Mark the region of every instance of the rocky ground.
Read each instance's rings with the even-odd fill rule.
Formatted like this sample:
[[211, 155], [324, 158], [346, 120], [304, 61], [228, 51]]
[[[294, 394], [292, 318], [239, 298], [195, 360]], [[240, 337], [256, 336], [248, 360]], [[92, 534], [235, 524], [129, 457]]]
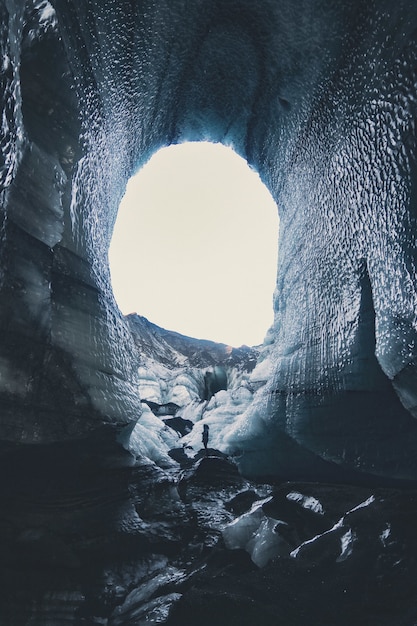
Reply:
[[[285, 479], [254, 481], [241, 476], [232, 457], [215, 448], [223, 422], [242, 410], [262, 380], [253, 376], [253, 364], [257, 350], [243, 346], [241, 350], [188, 338], [164, 330], [135, 315], [130, 320], [141, 338], [142, 376], [144, 411], [134, 430], [102, 428], [81, 439], [58, 443], [27, 446], [3, 443], [0, 447], [0, 589], [0, 626], [145, 626], [161, 624], [172, 626], [416, 626], [417, 622], [417, 489], [404, 489], [361, 476], [361, 484], [307, 482], [289, 482]], [[209, 450], [201, 449], [202, 423], [210, 424]], [[227, 374], [226, 387], [215, 391], [223, 371]]]
[[[240, 476], [232, 460], [214, 450], [201, 451], [187, 468], [162, 470], [151, 464], [132, 464], [130, 458], [102, 434], [101, 449], [107, 449], [106, 464], [88, 454], [92, 443], [79, 444], [70, 462], [62, 466], [58, 459], [71, 457], [54, 448], [33, 451], [31, 472], [25, 471], [17, 449], [2, 452], [1, 578], [0, 624], [5, 625], [58, 626], [66, 624], [118, 626], [160, 624], [171, 626], [254, 626], [339, 626], [359, 624], [370, 626], [413, 626], [417, 621], [417, 491], [347, 485], [307, 483], [254, 483]], [[25, 465], [29, 454], [24, 450]]]

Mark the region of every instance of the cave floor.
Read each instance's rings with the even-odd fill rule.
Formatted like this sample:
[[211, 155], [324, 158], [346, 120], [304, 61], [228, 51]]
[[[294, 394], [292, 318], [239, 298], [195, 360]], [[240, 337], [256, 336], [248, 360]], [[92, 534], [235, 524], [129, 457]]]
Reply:
[[10, 484], [3, 478], [3, 503], [1, 519], [0, 624], [10, 626], [19, 625], [103, 624], [109, 626], [163, 624], [170, 626], [254, 626], [340, 626], [356, 624], [371, 626], [411, 626], [417, 622], [417, 491], [301, 482], [268, 483], [250, 481], [240, 476], [233, 461], [212, 451], [186, 468], [162, 470], [153, 465], [108, 468], [74, 477], [65, 472], [41, 489], [43, 474], [39, 468]]

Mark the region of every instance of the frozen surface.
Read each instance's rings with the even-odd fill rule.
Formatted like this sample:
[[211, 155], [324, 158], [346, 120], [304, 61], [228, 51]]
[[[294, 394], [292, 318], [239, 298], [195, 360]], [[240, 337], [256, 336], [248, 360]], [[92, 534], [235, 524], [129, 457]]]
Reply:
[[[8, 0], [0, 6], [1, 102], [1, 138], [0, 307], [2, 336], [0, 362], [1, 440], [37, 443], [71, 440], [102, 428], [116, 431], [137, 421], [142, 410], [138, 388], [151, 398], [191, 407], [201, 395], [201, 379], [179, 373], [174, 385], [164, 388], [165, 373], [144, 375], [144, 363], [133, 344], [129, 328], [115, 304], [109, 281], [108, 249], [117, 210], [129, 177], [160, 147], [189, 140], [209, 140], [230, 146], [256, 170], [276, 201], [280, 216], [279, 261], [274, 299], [274, 322], [252, 381], [239, 385], [194, 416], [211, 423], [213, 441], [238, 459], [240, 469], [247, 474], [355, 480], [368, 475], [415, 481], [417, 477], [417, 409], [416, 152], [415, 129], [416, 106], [417, 6], [405, 0], [385, 0], [376, 4], [322, 0], [295, 4], [287, 0], [163, 2], [128, 3], [87, 1]], [[196, 288], [210, 293], [211, 283], [204, 275]]]
[[283, 522], [280, 522], [265, 515], [262, 510], [262, 505], [265, 501], [259, 501], [253, 505], [252, 509], [248, 512], [236, 519], [223, 530], [223, 536], [226, 546], [230, 549], [245, 549], [251, 556], [253, 562], [259, 567], [264, 567], [270, 560], [282, 555], [288, 554], [288, 547], [286, 542], [279, 534], [276, 529], [280, 524], [287, 525]]
[[297, 492], [290, 492], [287, 496], [287, 500], [294, 501], [300, 503], [303, 508], [310, 510], [321, 515], [325, 514], [324, 513], [323, 506], [318, 500], [313, 497], [307, 497], [304, 495]]
[[201, 447], [201, 436], [204, 424], [208, 425], [210, 434], [209, 445], [222, 451], [226, 451], [224, 437], [224, 432], [228, 426], [234, 424], [239, 416], [243, 414], [247, 407], [252, 402], [252, 394], [246, 387], [240, 387], [230, 391], [221, 391], [216, 394], [204, 408], [198, 424], [198, 428], [194, 428], [190, 434], [182, 438], [182, 444], [189, 446], [197, 450]]
[[[243, 347], [238, 349], [211, 342], [204, 342], [167, 331], [136, 315], [130, 315], [128, 319], [136, 343], [141, 351], [141, 363], [138, 369], [138, 387], [144, 412], [132, 434], [136, 442], [131, 441], [130, 450], [138, 452], [146, 450], [147, 432], [152, 439], [151, 448], [156, 437], [160, 439], [162, 420], [171, 416], [191, 422], [192, 431], [175, 441], [168, 439], [159, 443], [166, 456], [173, 447], [183, 447], [190, 456], [197, 454], [202, 447], [202, 433], [204, 425], [209, 426], [209, 447], [225, 452], [227, 448], [226, 433], [252, 403], [255, 391], [265, 384], [265, 360], [255, 366], [256, 360], [260, 353], [259, 349]], [[151, 416], [149, 406], [158, 417], [146, 422], [147, 416]], [[144, 438], [141, 449], [139, 434]], [[226, 388], [218, 389], [217, 383]], [[149, 458], [158, 462], [154, 455]]]
[[154, 415], [148, 407], [145, 407], [140, 420], [134, 428], [130, 437], [128, 448], [136, 457], [149, 459], [162, 467], [169, 467], [175, 464], [167, 453], [171, 449], [178, 445], [178, 437], [173, 430], [164, 424], [159, 418]]

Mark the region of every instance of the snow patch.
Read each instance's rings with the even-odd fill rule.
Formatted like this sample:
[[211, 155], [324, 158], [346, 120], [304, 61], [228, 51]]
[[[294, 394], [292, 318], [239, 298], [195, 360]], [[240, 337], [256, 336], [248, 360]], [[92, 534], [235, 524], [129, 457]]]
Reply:
[[291, 492], [285, 497], [289, 500], [294, 501], [300, 504], [303, 508], [308, 509], [312, 511], [321, 515], [324, 515], [325, 512], [323, 508], [321, 503], [315, 498], [310, 496], [306, 496], [298, 492]]

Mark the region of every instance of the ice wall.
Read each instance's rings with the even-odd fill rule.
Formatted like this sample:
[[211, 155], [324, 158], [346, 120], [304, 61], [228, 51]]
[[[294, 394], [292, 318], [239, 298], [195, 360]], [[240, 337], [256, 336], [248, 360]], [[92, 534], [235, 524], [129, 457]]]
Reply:
[[209, 139], [231, 145], [259, 172], [278, 204], [281, 225], [270, 380], [229, 437], [229, 449], [239, 454], [243, 472], [328, 477], [343, 470], [416, 480], [417, 425], [412, 416], [416, 411], [415, 140], [417, 6], [406, 0], [336, 2], [328, 0], [295, 3], [288, 0], [214, 0], [129, 2], [125, 0], [3, 0], [0, 6], [2, 64], [2, 182], [0, 306], [2, 336], [0, 362], [1, 439], [31, 442], [70, 439], [105, 425], [118, 429], [141, 414], [135, 384], [136, 360], [128, 331], [116, 307], [109, 285], [107, 251], [118, 204], [128, 178], [158, 147], [187, 140]]

